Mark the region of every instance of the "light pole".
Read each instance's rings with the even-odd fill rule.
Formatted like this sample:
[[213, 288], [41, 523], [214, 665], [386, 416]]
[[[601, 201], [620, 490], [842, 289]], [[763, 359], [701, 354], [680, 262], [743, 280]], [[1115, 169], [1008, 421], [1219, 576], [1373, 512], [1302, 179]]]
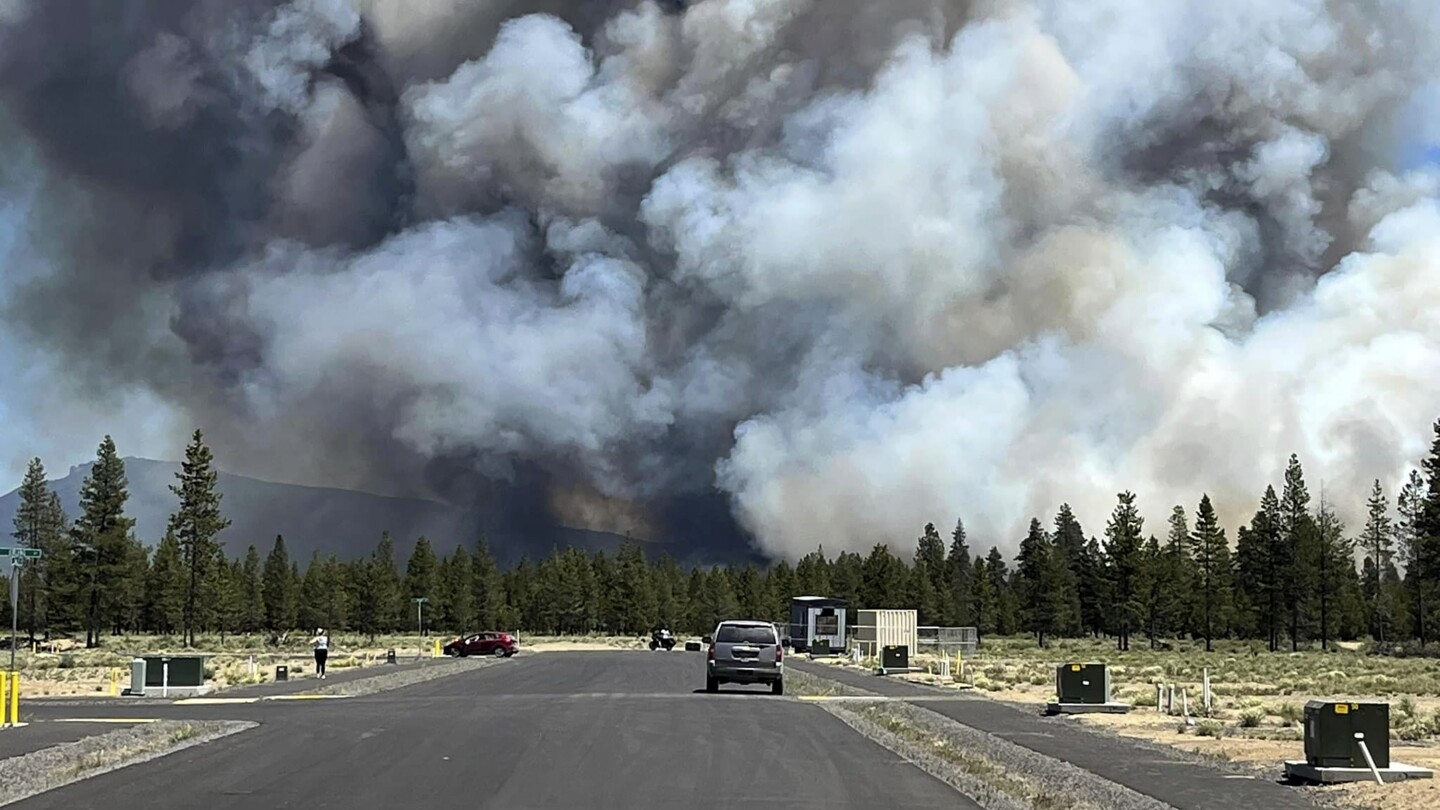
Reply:
[[427, 597], [412, 597], [412, 601], [417, 605], [417, 632], [420, 637], [418, 642], [419, 646], [419, 651], [418, 655], [423, 658], [424, 650], [423, 627], [423, 604], [427, 601]]

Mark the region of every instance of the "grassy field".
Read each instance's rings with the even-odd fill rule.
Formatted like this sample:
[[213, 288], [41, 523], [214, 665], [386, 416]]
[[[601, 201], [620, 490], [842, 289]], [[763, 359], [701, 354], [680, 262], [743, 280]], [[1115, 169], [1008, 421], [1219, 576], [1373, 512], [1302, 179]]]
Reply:
[[[1127, 652], [1117, 652], [1112, 641], [1059, 639], [1040, 649], [1031, 638], [990, 638], [964, 666], [961, 677], [939, 678], [938, 656], [922, 653], [911, 664], [930, 671], [904, 676], [916, 680], [974, 690], [980, 695], [1037, 708], [1055, 698], [1055, 667], [1063, 663], [1104, 662], [1111, 668], [1113, 698], [1137, 707], [1128, 715], [1078, 715], [1073, 721], [1101, 727], [1108, 731], [1173, 746], [1204, 757], [1251, 765], [1274, 778], [1284, 759], [1303, 759], [1302, 717], [1305, 702], [1316, 698], [1377, 700], [1389, 703], [1393, 759], [1440, 770], [1440, 659], [1374, 657], [1354, 648], [1328, 652], [1268, 653], [1262, 643], [1220, 642], [1207, 654], [1201, 644], [1177, 643], [1169, 650], [1151, 650], [1140, 641]], [[1324, 789], [1328, 798], [1358, 807], [1382, 806], [1396, 810], [1440, 807], [1440, 780], [1387, 786], [1360, 784]], [[1188, 694], [1191, 719], [1157, 710], [1155, 684], [1174, 685]], [[1208, 668], [1213, 699], [1208, 715], [1201, 704], [1203, 672]]]
[[[291, 634], [281, 645], [271, 645], [263, 636], [199, 636], [193, 649], [183, 648], [178, 637], [140, 636], [104, 637], [102, 647], [88, 650], [74, 640], [60, 640], [51, 652], [18, 651], [15, 666], [21, 672], [22, 697], [105, 696], [128, 685], [130, 660], [137, 655], [180, 654], [207, 654], [207, 682], [216, 689], [271, 681], [276, 666], [287, 665], [291, 678], [314, 677], [314, 664], [307, 634]], [[433, 655], [436, 640], [443, 644], [454, 637], [450, 635], [424, 636], [413, 634], [384, 635], [371, 639], [361, 635], [332, 635], [328, 667], [331, 671], [384, 664], [388, 650], [394, 649], [400, 661]], [[647, 639], [600, 636], [543, 637], [520, 634], [523, 652], [566, 650], [643, 648]], [[0, 658], [0, 667], [8, 662]]]

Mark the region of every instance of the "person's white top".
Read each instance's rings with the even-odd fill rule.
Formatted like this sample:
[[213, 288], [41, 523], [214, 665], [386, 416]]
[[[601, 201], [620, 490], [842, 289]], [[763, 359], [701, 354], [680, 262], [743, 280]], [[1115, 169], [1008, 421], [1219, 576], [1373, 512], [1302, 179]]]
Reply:
[[328, 649], [328, 635], [321, 635], [315, 637], [312, 642], [316, 650], [324, 650]]

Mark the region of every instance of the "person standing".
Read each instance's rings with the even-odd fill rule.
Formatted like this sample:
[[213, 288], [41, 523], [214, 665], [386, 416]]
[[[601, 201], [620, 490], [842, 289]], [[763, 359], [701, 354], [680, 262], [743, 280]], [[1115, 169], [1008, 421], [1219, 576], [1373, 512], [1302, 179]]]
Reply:
[[329, 641], [328, 634], [324, 628], [317, 628], [315, 635], [311, 642], [314, 652], [317, 676], [321, 679], [326, 678], [326, 665]]

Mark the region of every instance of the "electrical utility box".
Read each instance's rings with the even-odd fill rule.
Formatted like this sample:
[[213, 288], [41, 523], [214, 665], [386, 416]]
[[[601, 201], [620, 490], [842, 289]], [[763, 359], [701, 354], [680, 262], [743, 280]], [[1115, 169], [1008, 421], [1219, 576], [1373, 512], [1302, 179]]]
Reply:
[[1058, 702], [1062, 704], [1105, 704], [1110, 702], [1111, 683], [1107, 665], [1099, 663], [1071, 663], [1060, 665], [1057, 669], [1057, 688]]
[[1389, 733], [1389, 707], [1387, 703], [1372, 702], [1368, 703], [1311, 700], [1305, 705], [1305, 717], [1304, 746], [1307, 764], [1316, 767], [1369, 768], [1357, 740], [1362, 738], [1378, 769], [1390, 768]]
[[881, 659], [881, 668], [885, 670], [907, 670], [909, 666], [909, 648], [905, 645], [887, 645], [882, 648]]

